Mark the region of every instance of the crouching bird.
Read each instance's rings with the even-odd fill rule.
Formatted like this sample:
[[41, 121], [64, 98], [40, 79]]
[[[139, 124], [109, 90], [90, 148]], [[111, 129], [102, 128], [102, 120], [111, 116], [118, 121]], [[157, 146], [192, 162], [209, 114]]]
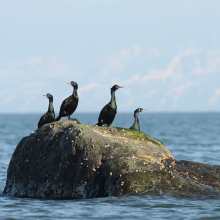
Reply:
[[45, 94], [47, 95], [43, 95], [49, 99], [49, 105], [48, 110], [40, 119], [38, 123], [38, 128], [42, 127], [45, 124], [53, 122], [55, 119], [55, 115], [53, 105], [53, 96], [49, 93]]
[[98, 123], [95, 125], [101, 126], [106, 124], [107, 126], [111, 126], [112, 123], [114, 119], [117, 112], [117, 108], [115, 95], [115, 91], [120, 88], [124, 88], [122, 86], [114, 85], [111, 89], [111, 99], [109, 103], [105, 105], [101, 111], [98, 119]]
[[142, 112], [148, 109], [137, 108], [134, 112], [134, 120], [135, 118], [134, 124], [128, 129], [134, 129], [140, 131], [140, 125], [138, 117], [138, 113]]

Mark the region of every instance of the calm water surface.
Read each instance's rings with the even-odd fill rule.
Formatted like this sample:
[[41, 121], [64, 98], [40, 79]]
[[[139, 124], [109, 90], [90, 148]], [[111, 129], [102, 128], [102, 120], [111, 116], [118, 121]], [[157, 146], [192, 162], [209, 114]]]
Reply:
[[[0, 219], [197, 219], [220, 219], [220, 198], [216, 198], [200, 197], [176, 199], [165, 195], [157, 196], [134, 195], [129, 196], [100, 198], [85, 200], [49, 200], [27, 199], [4, 197], [0, 196]], [[186, 160], [199, 162], [207, 164], [220, 165], [219, 153], [220, 147], [220, 113], [140, 113], [139, 118], [141, 125], [141, 130], [145, 133], [163, 142], [176, 160]], [[29, 135], [32, 131], [36, 130], [38, 121], [41, 115], [5, 115], [1, 114], [0, 119], [0, 191], [4, 189], [9, 161], [14, 150], [21, 138]], [[129, 128], [133, 123], [133, 114], [117, 114], [113, 126]], [[80, 121], [87, 124], [93, 124], [97, 123], [98, 114], [73, 114]]]

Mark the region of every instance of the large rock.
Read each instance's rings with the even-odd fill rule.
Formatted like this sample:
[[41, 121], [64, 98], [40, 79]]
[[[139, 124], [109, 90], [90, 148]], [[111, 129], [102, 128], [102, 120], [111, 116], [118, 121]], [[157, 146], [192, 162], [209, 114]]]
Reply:
[[163, 144], [159, 141], [141, 132], [134, 130], [110, 127], [101, 127], [83, 124], [76, 121], [65, 120], [45, 125], [20, 141], [12, 156], [8, 169], [6, 185], [2, 195], [21, 197], [50, 198], [90, 198], [108, 196], [112, 195], [115, 196], [131, 193], [145, 193], [159, 195], [162, 193], [176, 197], [180, 196], [201, 195], [219, 195], [220, 186], [219, 181], [220, 167], [184, 161], [175, 161], [173, 157]]

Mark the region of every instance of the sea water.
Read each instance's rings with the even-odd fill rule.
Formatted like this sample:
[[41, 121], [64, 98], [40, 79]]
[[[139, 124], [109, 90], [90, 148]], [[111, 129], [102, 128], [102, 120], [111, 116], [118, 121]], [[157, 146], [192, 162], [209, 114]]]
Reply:
[[[81, 200], [53, 200], [22, 198], [16, 198], [4, 196], [0, 196], [0, 219], [93, 219], [198, 219], [220, 219], [220, 197], [210, 197], [198, 196], [191, 198], [175, 198], [164, 195], [158, 196], [141, 195], [127, 195], [119, 197], [110, 197]], [[139, 116], [141, 131], [163, 142], [167, 148], [172, 154], [176, 160], [186, 160], [216, 165], [220, 165], [219, 151], [220, 149], [220, 113], [140, 113]], [[42, 114], [0, 114], [0, 192], [4, 190], [7, 174], [7, 170], [12, 154], [20, 140], [25, 136], [27, 136], [33, 131], [37, 129], [37, 124]], [[132, 125], [134, 121], [133, 114], [117, 114], [112, 126], [128, 128]], [[84, 114], [73, 114], [73, 117], [86, 124], [93, 124], [97, 123], [98, 114], [82, 113]]]

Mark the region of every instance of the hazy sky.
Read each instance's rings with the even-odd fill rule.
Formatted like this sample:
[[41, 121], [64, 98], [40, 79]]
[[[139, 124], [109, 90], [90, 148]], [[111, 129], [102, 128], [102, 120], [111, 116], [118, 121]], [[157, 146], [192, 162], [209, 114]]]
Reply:
[[110, 88], [115, 84], [125, 87], [116, 92], [118, 112], [132, 112], [138, 107], [147, 108], [149, 112], [182, 111], [220, 111], [220, 1], [216, 0], [165, 0], [79, 0], [37, 0], [13, 0], [0, 2], [0, 113], [11, 112], [46, 112], [48, 107], [48, 101], [43, 95], [50, 92], [54, 98], [54, 106], [57, 113], [62, 101], [72, 93], [72, 87], [66, 83], [75, 80], [79, 86], [78, 90], [80, 99], [76, 112], [99, 112], [103, 106], [110, 101]]

